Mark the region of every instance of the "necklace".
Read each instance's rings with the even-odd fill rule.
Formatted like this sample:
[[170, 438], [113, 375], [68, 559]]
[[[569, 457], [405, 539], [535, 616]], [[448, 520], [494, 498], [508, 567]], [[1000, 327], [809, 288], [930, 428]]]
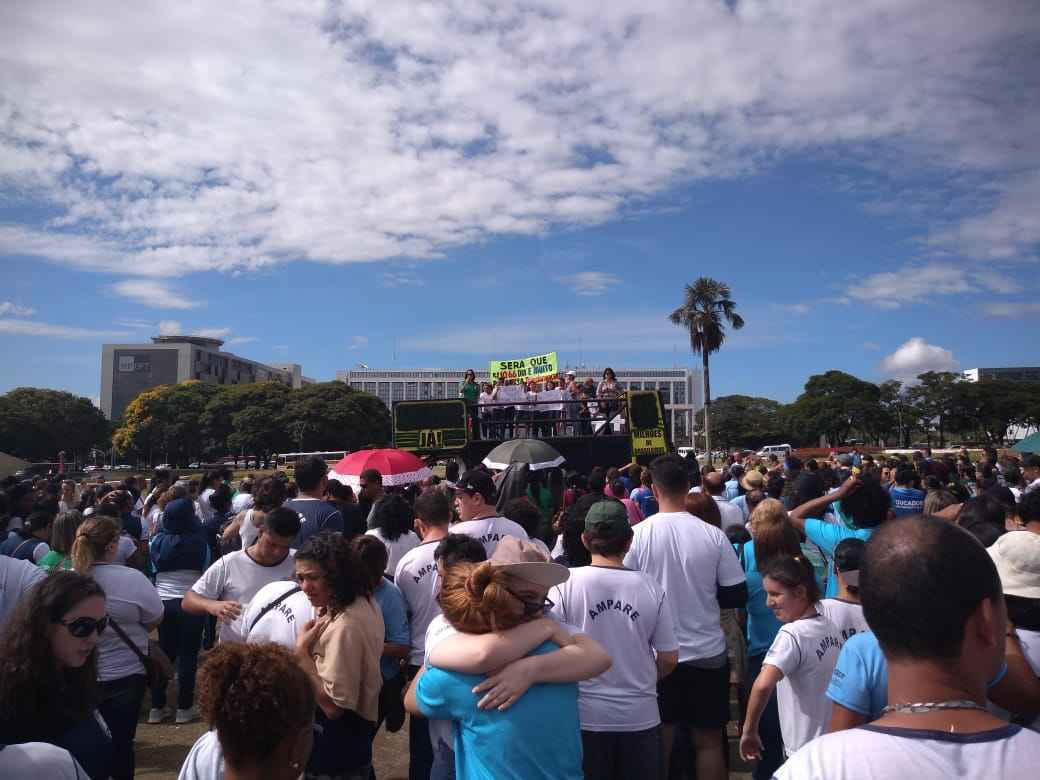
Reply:
[[984, 706], [974, 701], [966, 700], [952, 700], [940, 702], [920, 702], [889, 705], [882, 709], [882, 714], [897, 713], [914, 714], [946, 710], [962, 709], [986, 711]]

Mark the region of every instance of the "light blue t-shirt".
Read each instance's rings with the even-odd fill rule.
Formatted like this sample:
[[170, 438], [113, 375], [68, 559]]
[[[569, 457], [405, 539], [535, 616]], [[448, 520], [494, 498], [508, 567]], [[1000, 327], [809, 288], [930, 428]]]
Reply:
[[762, 655], [768, 650], [782, 625], [771, 609], [767, 607], [762, 573], [758, 572], [753, 540], [743, 544], [743, 553], [738, 555], [743, 565], [747, 583], [748, 599], [746, 607], [747, 615], [747, 652], [749, 656]]
[[[383, 578], [372, 595], [381, 611], [385, 627], [385, 642], [409, 646], [411, 640], [406, 601], [400, 589], [394, 584]], [[400, 665], [393, 659], [381, 657], [380, 662], [380, 668], [384, 680], [392, 679], [400, 673]]]
[[[428, 668], [421, 677], [416, 692], [418, 704], [425, 718], [455, 720], [456, 777], [462, 780], [577, 780], [583, 779], [581, 741], [578, 708], [578, 687], [576, 683], [536, 684], [505, 712], [477, 709], [478, 696], [471, 690], [486, 677]], [[532, 656], [559, 650], [555, 643], [545, 642], [533, 651]]]
[[723, 496], [726, 500], [731, 501], [739, 496], [739, 480], [733, 479], [726, 482], [724, 486], [724, 492]]
[[847, 538], [856, 538], [866, 541], [872, 536], [873, 528], [851, 529], [819, 519], [806, 519], [805, 524], [806, 537], [820, 548], [828, 560], [828, 582], [825, 596], [829, 598], [836, 597], [838, 593], [838, 585], [833, 564], [834, 550], [838, 543]]
[[882, 708], [887, 704], [887, 664], [875, 635], [871, 632], [860, 632], [850, 637], [842, 647], [826, 693], [828, 698], [848, 709], [872, 720], [880, 717]]
[[[832, 701], [871, 720], [879, 718], [882, 710], [887, 704], [887, 663], [874, 632], [860, 632], [850, 637], [842, 647], [826, 695]], [[1008, 672], [1006, 661], [994, 678], [987, 683], [987, 689], [997, 685]]]
[[908, 515], [921, 514], [923, 510], [923, 505], [925, 497], [925, 492], [913, 488], [893, 487], [890, 491], [890, 496], [892, 508], [894, 513], [897, 517]]

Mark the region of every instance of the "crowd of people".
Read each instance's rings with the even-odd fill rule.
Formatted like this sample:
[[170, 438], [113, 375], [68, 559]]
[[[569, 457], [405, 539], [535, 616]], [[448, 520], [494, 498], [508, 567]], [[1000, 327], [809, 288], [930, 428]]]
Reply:
[[379, 471], [363, 471], [352, 487], [330, 479], [325, 461], [307, 458], [292, 473], [232, 481], [229, 472], [209, 471], [195, 482], [158, 468], [149, 480], [100, 485], [48, 479], [4, 482], [0, 504], [0, 776], [132, 778], [137, 724], [204, 720], [210, 729], [187, 752], [180, 778], [257, 777], [371, 779], [375, 734], [408, 726], [409, 780], [453, 778], [724, 778], [728, 775], [727, 725], [736, 719], [740, 752], [757, 778], [1032, 777], [1040, 757], [1040, 458], [985, 451], [979, 461], [922, 452], [903, 457], [850, 453], [808, 460], [734, 453], [718, 468], [674, 455], [585, 474], [534, 471], [520, 463], [499, 472], [448, 464], [444, 474], [407, 487], [385, 487]]
[[490, 439], [592, 435], [599, 426], [608, 425], [618, 432], [623, 431], [627, 420], [622, 399], [625, 394], [612, 368], [607, 367], [598, 383], [591, 377], [579, 382], [574, 371], [566, 371], [561, 378], [546, 378], [526, 381], [506, 377], [490, 382], [478, 383], [473, 369], [466, 370], [458, 395], [466, 401], [472, 438]]

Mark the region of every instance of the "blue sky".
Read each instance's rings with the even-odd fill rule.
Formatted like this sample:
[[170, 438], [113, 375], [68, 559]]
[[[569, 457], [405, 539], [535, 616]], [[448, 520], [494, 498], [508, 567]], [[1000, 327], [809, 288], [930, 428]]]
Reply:
[[269, 362], [297, 361], [311, 377], [327, 379], [359, 362], [378, 367], [483, 365], [487, 360], [557, 350], [563, 361], [632, 366], [697, 365], [684, 334], [665, 320], [687, 283], [704, 274], [728, 282], [747, 324], [713, 360], [713, 394], [743, 393], [792, 400], [809, 375], [837, 367], [873, 381], [935, 369], [1034, 364], [1040, 212], [1040, 61], [1026, 43], [1040, 34], [1035, 4], [1008, 1], [987, 9], [974, 2], [654, 3], [481, 5], [462, 1], [429, 8], [394, 2], [317, 5], [285, 1], [263, 7], [245, 1], [198, 8], [142, 3], [126, 13], [39, 3], [6, 5], [0, 17], [0, 265], [6, 270], [0, 293], [0, 391], [25, 384], [99, 395], [100, 344], [178, 331], [221, 336], [238, 355]]

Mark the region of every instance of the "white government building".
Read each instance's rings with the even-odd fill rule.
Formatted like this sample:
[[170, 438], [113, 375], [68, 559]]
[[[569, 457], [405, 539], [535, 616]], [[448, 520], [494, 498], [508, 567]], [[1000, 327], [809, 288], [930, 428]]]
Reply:
[[[457, 398], [465, 369], [425, 368], [406, 368], [384, 369], [360, 367], [336, 372], [336, 379], [365, 392], [378, 396], [388, 408], [394, 401], [409, 400], [428, 400]], [[621, 388], [637, 390], [653, 389], [661, 391], [674, 442], [678, 445], [688, 443], [696, 412], [703, 407], [701, 371], [694, 368], [615, 368], [615, 373]], [[580, 381], [590, 377], [598, 383], [604, 367], [576, 366], [561, 366], [561, 372], [573, 370]], [[489, 374], [486, 368], [475, 370], [477, 382], [488, 381]]]

